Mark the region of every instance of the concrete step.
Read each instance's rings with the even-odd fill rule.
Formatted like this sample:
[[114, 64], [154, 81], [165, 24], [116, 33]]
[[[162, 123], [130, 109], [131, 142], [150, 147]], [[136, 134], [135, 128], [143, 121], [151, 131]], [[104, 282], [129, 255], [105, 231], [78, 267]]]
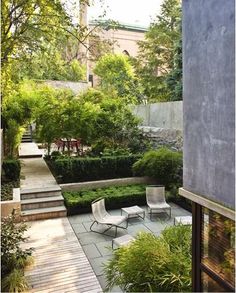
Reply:
[[28, 221], [33, 221], [37, 220], [55, 218], [62, 217], [66, 217], [67, 215], [67, 211], [65, 207], [63, 206], [59, 206], [57, 207], [43, 208], [39, 209], [35, 209], [24, 211], [21, 212], [21, 216], [23, 220]]
[[25, 200], [21, 200], [21, 210], [23, 211], [35, 209], [47, 208], [51, 207], [64, 206], [64, 199], [62, 195], [58, 196], [39, 198], [29, 199]]
[[58, 186], [52, 187], [37, 188], [29, 189], [21, 189], [21, 200], [25, 200], [39, 198], [45, 198], [50, 197], [61, 196], [61, 188]]
[[[28, 155], [20, 155], [19, 157], [20, 159], [33, 158], [40, 158], [44, 155], [42, 154], [32, 154]], [[28, 143], [30, 143], [29, 141]]]

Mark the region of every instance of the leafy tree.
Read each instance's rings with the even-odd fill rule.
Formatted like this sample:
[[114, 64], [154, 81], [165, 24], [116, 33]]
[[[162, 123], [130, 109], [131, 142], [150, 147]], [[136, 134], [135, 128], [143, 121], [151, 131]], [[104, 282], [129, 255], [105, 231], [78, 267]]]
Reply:
[[110, 146], [120, 145], [124, 147], [128, 147], [130, 142], [135, 135], [138, 128], [139, 119], [134, 116], [131, 111], [121, 100], [117, 99], [105, 99], [100, 105], [101, 111], [98, 116], [97, 121], [97, 138], [102, 139], [110, 143]]
[[[41, 100], [38, 108], [35, 115], [36, 121], [36, 136], [38, 140], [42, 142], [47, 143], [48, 153], [50, 155], [51, 145], [55, 140], [59, 138], [64, 137], [65, 133], [62, 130], [63, 113], [66, 102], [72, 98], [72, 92], [65, 90], [60, 90], [56, 89], [46, 86], [42, 86], [35, 90], [41, 94]], [[73, 117], [70, 118], [73, 119]]]
[[[177, 49], [176, 44], [180, 45], [181, 33], [180, 29], [181, 11], [180, 0], [165, 0], [161, 7], [161, 13], [151, 25], [148, 31], [145, 35], [145, 40], [139, 42], [139, 54], [137, 58], [133, 60], [136, 70], [137, 75], [139, 75], [142, 84], [144, 88], [144, 92], [150, 102], [173, 100], [179, 99], [179, 94], [177, 97], [173, 96], [174, 92], [172, 88], [176, 85], [170, 85], [170, 79], [169, 72], [174, 78], [177, 74], [172, 71], [177, 70], [181, 71], [181, 62], [177, 62], [177, 53], [182, 54]], [[178, 76], [178, 82], [180, 79]], [[168, 83], [167, 79], [168, 76]]]
[[26, 82], [22, 82], [19, 86], [18, 90], [11, 91], [11, 93], [3, 100], [2, 107], [2, 126], [4, 130], [5, 153], [12, 157], [16, 154], [17, 149], [21, 141], [21, 138], [24, 130], [23, 127], [27, 125], [30, 121], [31, 122], [34, 116], [34, 112], [38, 105], [39, 100], [37, 95], [34, 95], [32, 89], [33, 83]]
[[175, 43], [174, 48], [174, 64], [172, 69], [167, 75], [165, 81], [167, 85], [167, 86], [170, 90], [170, 100], [182, 100], [182, 39], [180, 39]]
[[54, 38], [63, 31], [67, 30], [70, 20], [63, 6], [59, 0], [43, 0], [39, 1], [35, 0], [7, 0], [1, 2], [1, 37], [2, 47], [1, 54], [2, 67], [8, 62], [9, 58], [19, 58], [29, 52], [33, 51], [41, 46], [41, 43], [45, 40], [50, 40]]
[[77, 81], [85, 79], [85, 69], [78, 60], [74, 59], [70, 61], [64, 59], [61, 52], [64, 48], [59, 49], [55, 44], [51, 45], [45, 44], [46, 49], [42, 51], [41, 49], [36, 52], [34, 52], [29, 56], [21, 61], [15, 62], [15, 66], [16, 70], [14, 76], [14, 80], [20, 80], [23, 78], [27, 78], [43, 80], [47, 79], [54, 80], [62, 80]]
[[137, 102], [142, 96], [142, 92], [139, 86], [138, 80], [135, 76], [133, 68], [130, 61], [128, 57], [124, 55], [112, 54], [108, 54], [101, 57], [96, 64], [94, 69], [94, 73], [99, 76], [101, 80], [100, 84], [102, 89], [109, 92], [112, 89], [116, 91], [118, 96], [125, 101], [130, 103]]

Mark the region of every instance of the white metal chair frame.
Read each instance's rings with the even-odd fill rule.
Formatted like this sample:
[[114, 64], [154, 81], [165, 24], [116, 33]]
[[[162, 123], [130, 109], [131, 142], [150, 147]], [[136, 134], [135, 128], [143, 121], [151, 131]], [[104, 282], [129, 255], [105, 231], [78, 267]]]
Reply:
[[[90, 227], [90, 231], [101, 234], [103, 234], [108, 236], [112, 236], [108, 234], [105, 233], [113, 227], [115, 227], [115, 238], [117, 235], [117, 228], [127, 229], [128, 225], [127, 217], [125, 216], [113, 216], [108, 213], [105, 208], [105, 202], [104, 198], [99, 198], [95, 200], [91, 203], [93, 216], [95, 220], [93, 222]], [[109, 227], [102, 232], [100, 232], [92, 229], [92, 228], [95, 223], [105, 225], [109, 226]], [[126, 221], [126, 226], [121, 226], [119, 225]]]

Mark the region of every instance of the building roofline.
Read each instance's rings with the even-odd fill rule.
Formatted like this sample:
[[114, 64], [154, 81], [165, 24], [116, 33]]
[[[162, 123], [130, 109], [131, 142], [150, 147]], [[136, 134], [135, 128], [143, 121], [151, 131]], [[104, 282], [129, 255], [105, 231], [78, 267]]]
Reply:
[[[111, 24], [110, 27], [112, 29], [117, 29], [130, 30], [140, 32], [144, 32], [148, 31], [148, 27], [141, 26], [137, 25], [130, 24], [117, 22], [114, 26], [114, 28]], [[109, 26], [109, 20], [98, 20], [94, 19], [89, 21], [89, 25], [97, 25], [101, 24], [102, 25], [108, 23], [108, 28]]]

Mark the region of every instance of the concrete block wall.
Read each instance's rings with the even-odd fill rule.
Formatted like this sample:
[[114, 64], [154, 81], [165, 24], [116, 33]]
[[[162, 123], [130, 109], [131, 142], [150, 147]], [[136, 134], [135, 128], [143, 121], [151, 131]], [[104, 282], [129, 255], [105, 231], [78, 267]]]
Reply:
[[66, 81], [48, 80], [43, 83], [45, 83], [53, 87], [60, 89], [71, 89], [74, 94], [78, 94], [86, 90], [91, 87], [91, 83], [90, 82], [82, 81], [77, 82], [67, 81]]
[[141, 126], [147, 126], [159, 128], [170, 129], [174, 129], [183, 130], [183, 101], [175, 101], [173, 102], [163, 102], [144, 105], [140, 105], [134, 106], [132, 108], [133, 113], [138, 117], [142, 119]]
[[220, 203], [230, 208], [235, 208], [235, 0], [197, 0], [183, 0], [183, 81], [184, 85], [183, 89], [184, 112], [184, 189], [203, 196]]

